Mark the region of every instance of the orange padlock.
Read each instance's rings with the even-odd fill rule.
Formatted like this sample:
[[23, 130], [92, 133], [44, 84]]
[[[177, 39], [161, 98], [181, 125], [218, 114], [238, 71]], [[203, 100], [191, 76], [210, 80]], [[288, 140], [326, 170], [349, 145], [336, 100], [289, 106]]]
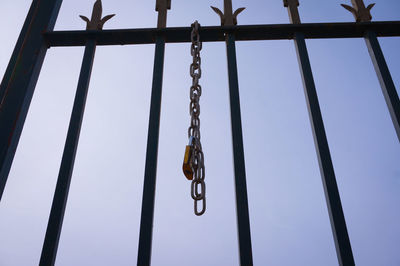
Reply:
[[193, 178], [193, 170], [190, 163], [193, 149], [193, 137], [191, 136], [189, 140], [189, 145], [186, 146], [185, 151], [183, 165], [183, 172], [186, 177], [188, 180], [192, 180]]

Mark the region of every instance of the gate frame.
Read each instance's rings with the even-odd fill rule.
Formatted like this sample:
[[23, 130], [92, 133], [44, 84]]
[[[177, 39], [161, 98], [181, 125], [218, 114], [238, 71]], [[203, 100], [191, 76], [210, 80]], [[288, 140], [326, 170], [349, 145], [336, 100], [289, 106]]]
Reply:
[[[34, 91], [44, 60], [48, 48], [64, 46], [86, 46], [77, 91], [58, 179], [41, 258], [40, 265], [54, 265], [57, 251], [79, 137], [96, 45], [116, 45], [155, 44], [155, 54], [146, 157], [137, 265], [150, 265], [154, 211], [161, 101], [165, 47], [165, 43], [191, 42], [191, 27], [166, 28], [167, 12], [171, 7], [171, 0], [156, 0], [156, 10], [158, 14], [158, 28], [106, 30], [89, 28], [83, 31], [53, 31], [62, 0], [33, 0], [2, 81], [0, 87], [0, 201], [2, 196]], [[312, 128], [338, 259], [340, 265], [355, 265], [331, 158], [305, 40], [310, 39], [339, 38], [364, 38], [379, 80], [397, 135], [400, 141], [400, 101], [377, 37], [389, 37], [400, 36], [400, 21], [371, 22], [371, 16], [369, 12], [373, 5], [365, 6], [362, 0], [352, 0], [352, 6], [342, 5], [355, 16], [356, 23], [301, 23], [298, 11], [299, 0], [282, 0], [288, 9], [291, 24], [259, 25], [236, 26], [236, 17], [244, 8], [239, 9], [233, 13], [231, 0], [224, 0], [224, 14], [216, 8], [212, 8], [221, 16], [221, 26], [203, 27], [200, 30], [202, 42], [226, 41], [232, 130], [232, 135], [240, 262], [242, 266], [253, 265], [250, 230], [240, 106], [235, 41], [266, 40], [294, 40]]]

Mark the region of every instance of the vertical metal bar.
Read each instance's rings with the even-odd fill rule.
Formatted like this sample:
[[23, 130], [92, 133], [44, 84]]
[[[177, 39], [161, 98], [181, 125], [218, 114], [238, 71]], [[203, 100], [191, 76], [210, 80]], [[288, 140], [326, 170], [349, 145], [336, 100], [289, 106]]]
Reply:
[[[303, 33], [296, 33], [294, 40], [305, 93], [314, 139], [323, 184], [334, 238], [339, 264], [349, 266], [354, 264], [354, 260], [351, 247], [346, 225], [335, 175], [331, 157], [320, 108], [308, 53]], [[299, 0], [283, 0], [285, 7], [288, 7], [289, 17], [292, 24], [300, 24], [301, 20], [298, 10]]]
[[42, 34], [45, 31], [52, 31], [54, 27], [61, 4], [63, 0], [36, 0], [32, 4], [29, 14], [21, 33], [25, 37], [20, 37], [20, 41], [18, 41], [12, 57], [10, 61], [9, 67], [2, 81], [1, 89], [2, 99], [0, 105], [0, 199], [1, 199], [6, 183], [11, 165], [18, 143], [26, 117], [33, 94], [44, 59], [46, 54], [47, 48], [46, 42]]
[[304, 36], [302, 33], [295, 33], [295, 44], [307, 103], [314, 139], [322, 179], [333, 233], [336, 247], [339, 264], [347, 266], [355, 265], [352, 251], [348, 234], [341, 202], [335, 175], [329, 148], [322, 117], [316, 90], [309, 58]]
[[16, 44], [14, 48], [13, 52], [6, 70], [1, 83], [0, 86], [0, 103], [1, 103], [4, 96], [6, 90], [6, 86], [8, 81], [11, 77], [12, 73], [15, 68], [17, 61], [18, 54], [20, 53], [24, 40], [33, 17], [33, 15], [35, 8], [35, 0], [31, 5], [26, 18], [23, 26], [20, 33]]
[[161, 107], [162, 87], [164, 62], [165, 44], [165, 40], [163, 36], [157, 36], [156, 43], [154, 65], [150, 112], [147, 146], [145, 169], [143, 194], [141, 216], [139, 241], [137, 265], [142, 266], [146, 266], [150, 265], [151, 259], [152, 237], [154, 213], [155, 192], [156, 184], [157, 162], [158, 151], [159, 131]]
[[[376, 72], [380, 83], [391, 117], [393, 123], [399, 140], [400, 142], [400, 126], [399, 122], [400, 118], [400, 102], [399, 97], [392, 79], [389, 69], [387, 65], [382, 51], [377, 37], [376, 33], [368, 30], [365, 34], [365, 40]], [[371, 22], [372, 19], [371, 10], [375, 4], [370, 4], [366, 7], [363, 0], [352, 0], [352, 7], [344, 4], [341, 5], [353, 14], [357, 22]]]
[[388, 67], [385, 59], [375, 32], [368, 31], [365, 36], [365, 40], [368, 48], [369, 53], [373, 62], [374, 67], [381, 85], [382, 91], [388, 107], [399, 141], [400, 139], [400, 100]]
[[55, 192], [45, 238], [40, 261], [40, 266], [49, 266], [54, 265], [56, 257], [58, 246], [68, 195], [75, 159], [85, 107], [88, 90], [95, 53], [96, 47], [96, 40], [88, 40], [85, 49], [81, 70], [76, 93], [68, 131], [66, 140]]
[[226, 42], [228, 66], [229, 85], [232, 133], [233, 153], [234, 164], [235, 184], [237, 215], [240, 261], [240, 265], [245, 266], [253, 265], [251, 240], [250, 227], [247, 192], [246, 177], [243, 142], [241, 118], [240, 103], [238, 79], [235, 42], [235, 36], [229, 32], [226, 36]]

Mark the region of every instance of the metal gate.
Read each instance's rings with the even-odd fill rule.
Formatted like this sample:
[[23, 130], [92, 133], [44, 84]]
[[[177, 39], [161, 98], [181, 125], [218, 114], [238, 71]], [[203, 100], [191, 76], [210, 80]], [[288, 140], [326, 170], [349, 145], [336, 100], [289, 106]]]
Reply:
[[[158, 14], [158, 28], [137, 29], [101, 30], [104, 24], [112, 15], [102, 18], [101, 1], [96, 1], [91, 19], [82, 17], [87, 23], [87, 29], [83, 31], [53, 31], [62, 0], [34, 0], [27, 16], [0, 87], [0, 200], [3, 193], [24, 123], [46, 53], [48, 48], [64, 46], [85, 46], [85, 51], [62, 160], [40, 261], [40, 265], [54, 265], [56, 256], [80, 132], [96, 46], [101, 45], [116, 45], [155, 44], [155, 54], [145, 171], [140, 229], [138, 258], [137, 265], [150, 265], [155, 194], [161, 99], [165, 43], [191, 42], [191, 27], [166, 28], [167, 12], [171, 7], [171, 0], [156, 0], [156, 10]], [[294, 40], [304, 88], [313, 135], [338, 259], [340, 265], [355, 265], [324, 126], [306, 45], [305, 39], [344, 38], [364, 38], [379, 80], [397, 135], [400, 141], [400, 102], [391, 76], [378, 41], [378, 37], [400, 36], [400, 21], [372, 22], [370, 11], [374, 4], [366, 6], [362, 0], [352, 0], [352, 6], [343, 5], [356, 19], [356, 23], [314, 23], [302, 24], [298, 12], [299, 0], [283, 0], [284, 6], [288, 8], [291, 24], [237, 26], [237, 16], [244, 9], [239, 9], [233, 12], [231, 0], [224, 0], [224, 12], [214, 9], [221, 16], [221, 26], [200, 27], [201, 42], [226, 42], [233, 145], [235, 182], [240, 265], [253, 265], [242, 132], [235, 41], [252, 40]]]

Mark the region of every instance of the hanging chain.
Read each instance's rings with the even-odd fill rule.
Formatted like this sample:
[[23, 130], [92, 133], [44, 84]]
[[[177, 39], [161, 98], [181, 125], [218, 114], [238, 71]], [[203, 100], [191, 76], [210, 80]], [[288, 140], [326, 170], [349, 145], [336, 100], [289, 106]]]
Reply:
[[[193, 173], [193, 178], [191, 184], [191, 196], [194, 201], [194, 213], [198, 216], [202, 215], [206, 209], [206, 199], [205, 195], [206, 191], [205, 184], [205, 178], [204, 155], [202, 149], [200, 138], [200, 121], [199, 117], [200, 113], [200, 107], [199, 100], [203, 90], [199, 84], [199, 80], [201, 77], [201, 63], [200, 52], [202, 48], [199, 32], [200, 24], [196, 20], [192, 25], [191, 39], [192, 43], [191, 48], [191, 54], [193, 57], [193, 61], [190, 67], [190, 75], [192, 78], [192, 85], [190, 88], [190, 106], [191, 124], [188, 130], [188, 136], [191, 143], [191, 154], [189, 163]], [[202, 206], [199, 211], [199, 202], [202, 202]]]

